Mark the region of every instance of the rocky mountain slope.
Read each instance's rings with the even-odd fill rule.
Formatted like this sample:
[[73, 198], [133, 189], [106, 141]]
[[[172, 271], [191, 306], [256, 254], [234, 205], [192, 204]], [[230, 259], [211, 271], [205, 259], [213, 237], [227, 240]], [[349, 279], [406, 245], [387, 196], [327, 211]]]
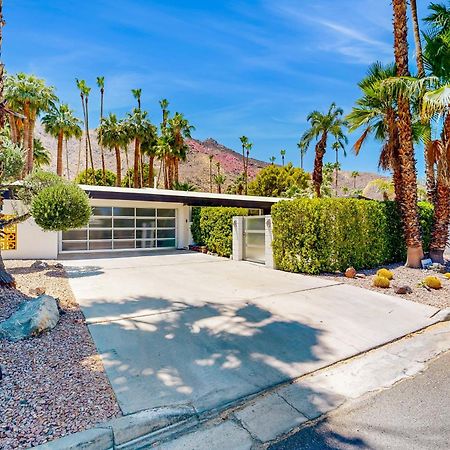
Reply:
[[[216, 163], [220, 162], [221, 172], [226, 176], [225, 189], [242, 173], [242, 155], [235, 151], [222, 145], [214, 139], [210, 138], [203, 141], [191, 139], [187, 141], [190, 148], [186, 161], [180, 163], [180, 181], [187, 181], [196, 186], [199, 191], [209, 191], [210, 187], [209, 176], [210, 156], [213, 156], [213, 173], [217, 173]], [[84, 169], [85, 153], [84, 141], [69, 140], [64, 148], [64, 173], [67, 178], [74, 179], [77, 173]], [[56, 167], [56, 139], [45, 133], [41, 125], [37, 125], [36, 136], [50, 152], [52, 156], [52, 163], [49, 170], [55, 171]], [[377, 173], [361, 172], [356, 181], [356, 189], [362, 189], [371, 181], [377, 178], [383, 178]], [[341, 171], [339, 175], [339, 182], [340, 192], [345, 186], [350, 190], [354, 190], [354, 180], [349, 171]], [[100, 149], [97, 143], [96, 133], [92, 130], [90, 134], [94, 157], [94, 164], [97, 169], [101, 167]], [[268, 163], [252, 158], [249, 161], [249, 174], [250, 178], [254, 177], [259, 170], [268, 165]], [[114, 153], [104, 149], [107, 168], [115, 172], [115, 158]], [[133, 152], [131, 146], [128, 152], [128, 165], [132, 168], [133, 160]], [[127, 166], [126, 157], [124, 153], [122, 164], [125, 173]], [[156, 162], [157, 171], [160, 163]]]

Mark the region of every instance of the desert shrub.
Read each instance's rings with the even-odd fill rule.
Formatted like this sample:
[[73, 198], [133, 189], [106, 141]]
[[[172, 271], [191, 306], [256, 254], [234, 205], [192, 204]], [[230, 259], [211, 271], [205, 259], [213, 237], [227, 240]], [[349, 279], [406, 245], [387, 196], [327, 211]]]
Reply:
[[31, 203], [31, 213], [35, 220], [35, 222], [45, 230], [58, 231], [56, 230], [64, 231], [70, 229], [86, 226], [89, 220], [91, 214], [91, 210], [88, 197], [84, 191], [73, 183], [61, 182], [46, 187], [34, 196]]
[[104, 179], [102, 170], [100, 169], [93, 170], [91, 169], [84, 170], [78, 174], [75, 180], [78, 184], [92, 185], [99, 186], [116, 186], [116, 174], [109, 170], [105, 170], [105, 179]]
[[233, 216], [243, 216], [248, 214], [248, 210], [244, 208], [220, 207], [205, 207], [203, 208], [193, 208], [192, 215], [192, 222], [191, 231], [195, 242], [200, 245], [206, 245], [209, 250], [222, 256], [230, 256], [232, 251], [232, 220]]
[[[274, 238], [273, 243], [274, 261], [280, 269], [293, 272], [317, 273], [331, 271], [342, 271], [351, 265], [357, 269], [377, 266], [385, 263], [403, 260], [406, 253], [399, 211], [394, 202], [383, 202], [353, 199], [300, 199], [279, 202], [272, 207], [273, 228]], [[425, 235], [432, 226], [428, 213], [428, 206], [419, 205], [421, 221]]]

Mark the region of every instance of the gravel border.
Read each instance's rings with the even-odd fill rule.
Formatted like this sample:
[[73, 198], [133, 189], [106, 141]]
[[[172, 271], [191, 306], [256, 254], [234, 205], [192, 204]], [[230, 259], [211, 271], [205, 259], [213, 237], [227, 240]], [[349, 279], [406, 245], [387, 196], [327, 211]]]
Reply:
[[[450, 307], [450, 280], [448, 280], [439, 273], [429, 270], [414, 269], [408, 268], [401, 264], [390, 264], [382, 267], [385, 267], [394, 272], [394, 278], [391, 282], [391, 287], [386, 289], [374, 287], [372, 284], [374, 276], [380, 267], [374, 269], [357, 271], [363, 278], [346, 278], [342, 273], [336, 274], [325, 273], [320, 276], [338, 281], [389, 295], [397, 296], [409, 300], [442, 309]], [[419, 284], [427, 275], [435, 275], [442, 280], [442, 289], [436, 290], [431, 289], [429, 290]], [[412, 292], [408, 294], [396, 294], [394, 288], [407, 285], [411, 288]], [[447, 271], [450, 272], [450, 261], [447, 261]]]
[[59, 304], [63, 311], [58, 324], [53, 330], [40, 336], [13, 343], [4, 340], [0, 340], [0, 363], [3, 373], [3, 379], [0, 383], [0, 448], [4, 450], [33, 447], [72, 433], [85, 430], [99, 423], [122, 415], [83, 316], [70, 288], [64, 269], [54, 267], [54, 262], [48, 260], [49, 268], [41, 270], [29, 268], [33, 261], [5, 261], [6, 266], [17, 280], [17, 290], [7, 290], [0, 288], [0, 320], [7, 318], [21, 302], [31, 297], [30, 291], [38, 287], [45, 288], [46, 293], [59, 299]]

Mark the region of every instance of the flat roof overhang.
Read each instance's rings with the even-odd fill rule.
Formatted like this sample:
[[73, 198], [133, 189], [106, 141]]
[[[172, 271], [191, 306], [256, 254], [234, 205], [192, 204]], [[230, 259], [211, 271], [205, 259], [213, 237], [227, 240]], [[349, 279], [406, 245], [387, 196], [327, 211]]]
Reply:
[[222, 194], [198, 192], [179, 191], [162, 189], [146, 188], [129, 188], [79, 185], [92, 199], [120, 200], [158, 202], [179, 203], [189, 206], [214, 206], [237, 207], [261, 209], [269, 213], [272, 205], [283, 199], [279, 198], [265, 197], [242, 195]]

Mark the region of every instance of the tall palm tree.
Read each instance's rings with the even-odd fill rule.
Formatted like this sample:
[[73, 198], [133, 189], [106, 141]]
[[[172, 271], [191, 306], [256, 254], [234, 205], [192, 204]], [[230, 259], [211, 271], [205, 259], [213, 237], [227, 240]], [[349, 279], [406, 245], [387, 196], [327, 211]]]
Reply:
[[80, 120], [74, 116], [72, 111], [67, 104], [61, 104], [58, 106], [51, 109], [42, 119], [45, 131], [57, 139], [57, 170], [56, 168], [57, 175], [62, 176], [63, 172], [63, 145], [64, 139], [77, 138], [81, 138], [82, 134], [82, 130], [80, 126]]
[[141, 184], [141, 144], [152, 129], [152, 125], [147, 117], [147, 112], [136, 108], [130, 113], [128, 113], [125, 123], [125, 128], [127, 136], [134, 141], [134, 155], [133, 178], [133, 187], [137, 188], [142, 187]]
[[275, 156], [271, 156], [269, 159], [270, 163], [273, 165], [274, 165], [276, 158]]
[[29, 75], [22, 73], [8, 76], [5, 83], [5, 98], [9, 105], [16, 111], [23, 114], [22, 144], [27, 153], [25, 172], [30, 173], [33, 167], [33, 158], [34, 130], [37, 118], [40, 113], [48, 111], [54, 104], [58, 100], [54, 92], [54, 87], [46, 85], [45, 80], [39, 78], [33, 75]]
[[160, 124], [161, 137], [160, 137], [158, 145], [158, 150], [157, 152], [160, 160], [160, 164], [158, 173], [157, 186], [162, 172], [163, 173], [164, 179], [164, 187], [167, 188], [169, 183], [168, 178], [167, 163], [166, 159], [168, 159], [170, 154], [169, 139], [167, 131], [167, 124], [170, 112], [168, 109], [169, 103], [167, 99], [161, 99], [159, 102], [162, 114], [162, 120]]
[[99, 131], [98, 138], [110, 150], [114, 150], [116, 161], [116, 186], [121, 186], [122, 178], [121, 149], [128, 144], [126, 135], [123, 124], [122, 122], [118, 120], [116, 115], [110, 112], [109, 116], [102, 118]]
[[186, 138], [191, 138], [191, 132], [195, 129], [184, 116], [183, 114], [176, 112], [172, 118], [168, 120], [168, 131], [170, 138], [171, 154], [169, 164], [169, 186], [170, 188], [174, 181], [179, 182], [179, 162], [187, 160], [186, 159], [189, 148], [185, 141]]
[[355, 191], [356, 189], [356, 181], [357, 179], [360, 175], [361, 174], [357, 171], [352, 171], [351, 176], [353, 179], [353, 187]]
[[343, 130], [347, 123], [342, 118], [343, 110], [337, 107], [335, 103], [333, 102], [326, 114], [316, 111], [311, 112], [306, 118], [310, 124], [310, 128], [305, 131], [301, 139], [302, 145], [308, 147], [312, 140], [316, 139], [314, 169], [312, 177], [315, 191], [317, 197], [321, 197], [321, 187], [323, 180], [323, 159], [326, 151], [328, 136], [332, 136], [336, 140], [340, 140], [345, 143], [349, 142]]
[[141, 101], [142, 89], [138, 88], [140, 89], [132, 89], [131, 91], [133, 96], [137, 101], [138, 108], [140, 111], [141, 107]]
[[[99, 87], [100, 91], [100, 123], [102, 122], [104, 110], [104, 100], [105, 82], [105, 78], [104, 76], [100, 76], [96, 78], [97, 86]], [[103, 180], [105, 184], [106, 182], [106, 172], [104, 152], [103, 145], [101, 137], [101, 130], [100, 131], [99, 129], [100, 137], [98, 141], [100, 148], [101, 154], [102, 170]]]
[[342, 150], [345, 158], [346, 156], [346, 150], [344, 142], [341, 140], [337, 139], [332, 145], [333, 150], [335, 150], [335, 193], [337, 197], [338, 191], [338, 176], [340, 168], [339, 157], [339, 151]]
[[216, 163], [217, 169], [217, 173], [214, 177], [215, 182], [217, 186], [217, 191], [220, 195], [222, 192], [222, 187], [226, 180], [226, 177], [220, 172], [220, 168], [221, 168], [220, 162], [218, 162]]
[[281, 151], [280, 149], [280, 152], [282, 160], [282, 166], [284, 166], [285, 162], [285, 160], [286, 150], [282, 149]]
[[308, 147], [305, 142], [304, 143], [301, 139], [297, 144], [297, 146], [300, 152], [300, 165], [301, 169], [304, 169], [304, 157], [308, 148]]
[[247, 196], [248, 190], [248, 168], [250, 151], [251, 151], [253, 145], [249, 140], [247, 136], [244, 135], [240, 137], [240, 139], [242, 147], [243, 169], [244, 183], [244, 192]]
[[211, 194], [213, 190], [213, 174], [212, 169], [213, 157], [214, 159], [213, 155], [209, 155], [209, 174], [210, 190]]
[[414, 37], [416, 54], [416, 61], [418, 72], [418, 77], [421, 78], [425, 76], [425, 73], [421, 40], [418, 16], [417, 4], [416, 0], [410, 0], [411, 15], [413, 26]]
[[154, 125], [150, 124], [143, 140], [141, 144], [141, 150], [142, 154], [148, 156], [148, 187], [152, 188], [155, 187], [154, 176], [154, 160], [158, 153], [158, 138], [157, 129]]
[[91, 144], [89, 131], [88, 108], [88, 99], [90, 92], [91, 88], [89, 88], [84, 80], [76, 79], [76, 85], [80, 92], [80, 97], [82, 105], [83, 119], [85, 135], [85, 164], [86, 184], [88, 181], [88, 165], [89, 159], [91, 164], [91, 168], [94, 173], [95, 170], [93, 160], [93, 156]]
[[[422, 246], [421, 233], [418, 215], [417, 198], [417, 181], [413, 142], [410, 103], [407, 97], [399, 94], [397, 101], [398, 115], [398, 125], [400, 142], [399, 151], [399, 162], [402, 179], [402, 188], [401, 207], [403, 218], [407, 251], [407, 258], [406, 265], [410, 267], [419, 268], [424, 255]], [[409, 76], [408, 59], [407, 20], [407, 0], [393, 0], [394, 52], [398, 76]]]

